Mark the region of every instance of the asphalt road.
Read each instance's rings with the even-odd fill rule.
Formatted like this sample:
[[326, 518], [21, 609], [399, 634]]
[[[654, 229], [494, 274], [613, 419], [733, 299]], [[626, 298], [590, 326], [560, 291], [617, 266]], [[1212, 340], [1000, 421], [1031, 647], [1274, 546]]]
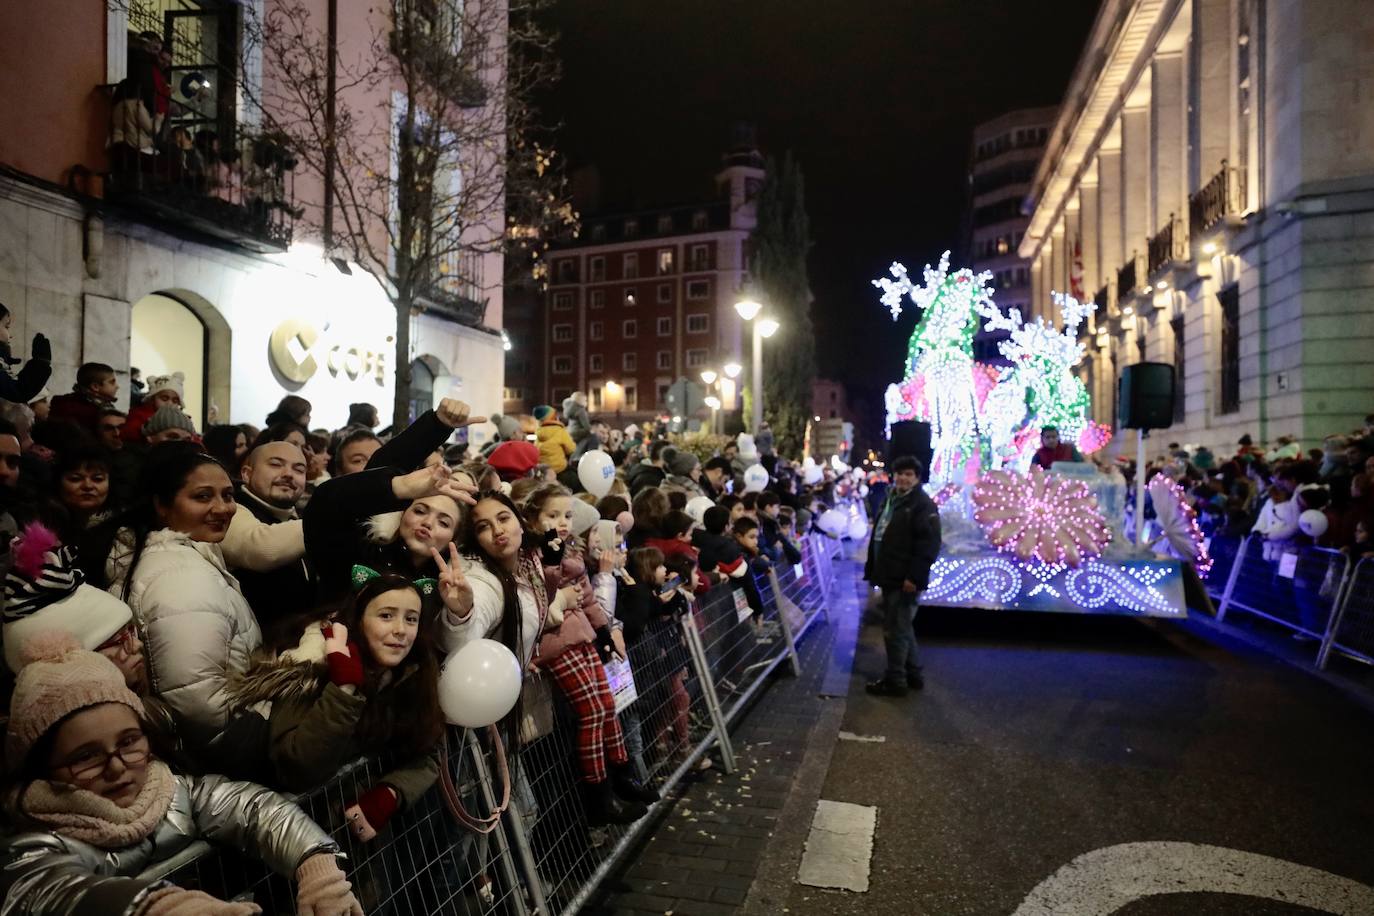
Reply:
[[[1374, 887], [1374, 715], [1334, 688], [1242, 645], [1217, 645], [1176, 625], [1120, 618], [922, 609], [919, 624], [928, 687], [904, 699], [872, 698], [862, 692], [865, 679], [882, 669], [880, 629], [862, 627], [842, 729], [859, 735], [885, 737], [884, 743], [837, 742], [820, 797], [878, 807], [870, 891], [855, 893], [793, 885], [786, 901], [787, 913], [1011, 916], [1039, 884], [1078, 856], [1121, 844], [1200, 843], [1283, 860]], [[1085, 875], [1064, 899], [1146, 875], [1146, 883], [1197, 889], [1270, 881], [1283, 862], [1219, 867], [1208, 864], [1217, 851], [1175, 846], [1162, 864], [1151, 857], [1166, 847], [1158, 844], [1108, 853], [1108, 871]], [[1128, 915], [1283, 916], [1324, 911], [1255, 897], [1208, 892], [1151, 896], [1104, 911]], [[1303, 889], [1282, 874], [1276, 882], [1291, 901]], [[1059, 916], [1090, 912], [1063, 902], [1046, 910]], [[1330, 896], [1322, 876], [1306, 893]]]

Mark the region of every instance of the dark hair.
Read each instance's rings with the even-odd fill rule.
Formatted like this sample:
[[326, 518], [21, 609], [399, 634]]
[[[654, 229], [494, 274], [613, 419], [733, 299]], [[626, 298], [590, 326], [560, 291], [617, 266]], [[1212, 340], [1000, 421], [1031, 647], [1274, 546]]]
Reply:
[[295, 395], [287, 395], [281, 399], [278, 405], [265, 419], [265, 425], [271, 427], [276, 424], [285, 421], [304, 427], [300, 419], [313, 411], [311, 403], [305, 398]]
[[240, 469], [241, 459], [235, 458], [236, 444], [239, 436], [247, 437], [245, 430], [241, 426], [228, 424], [212, 425], [207, 429], [203, 438], [205, 451], [226, 467], [232, 478], [236, 477]]
[[19, 439], [18, 428], [9, 420], [0, 416], [0, 436], [8, 435]]
[[739, 498], [743, 504], [746, 511], [756, 511], [757, 505], [758, 494], [754, 492], [746, 492]]
[[647, 528], [657, 530], [663, 517], [672, 509], [666, 493], [662, 489], [655, 487], [647, 487], [634, 497], [632, 505], [632, 511], [638, 525], [641, 521]]
[[729, 459], [722, 456], [714, 456], [707, 461], [703, 468], [703, 473], [713, 470], [721, 470], [728, 476], [733, 475], [733, 466]]
[[663, 450], [669, 447], [670, 443], [666, 440], [656, 440], [649, 446], [649, 456], [651, 463], [660, 460]]
[[630, 511], [630, 504], [622, 497], [609, 495], [604, 497], [595, 504], [602, 520], [615, 520], [620, 513]]
[[[495, 561], [482, 550], [476, 533], [475, 510], [483, 501], [496, 501], [506, 507], [520, 524], [522, 538], [520, 562], [538, 567], [537, 540], [525, 522], [521, 512], [511, 498], [499, 490], [487, 490], [478, 494], [474, 506], [462, 514], [461, 547], [463, 553], [473, 558], [497, 579], [502, 588], [503, 606], [500, 628], [500, 641], [513, 652], [518, 660], [524, 661], [523, 633], [522, 626], [523, 613], [519, 599], [517, 582], [511, 572]], [[522, 703], [519, 699], [502, 724], [508, 751], [519, 750], [518, 731], [522, 713]], [[531, 587], [544, 588], [542, 574], [531, 578]]]
[[688, 501], [688, 494], [685, 490], [674, 489], [667, 492], [670, 511], [683, 511]]
[[[427, 754], [443, 739], [444, 718], [439, 705], [437, 652], [434, 631], [437, 618], [432, 604], [409, 577], [387, 572], [371, 580], [355, 593], [339, 614], [338, 619], [356, 639], [365, 673], [365, 681], [360, 693], [368, 700], [354, 730], [361, 744], [369, 753], [398, 750], [411, 755]], [[406, 672], [399, 672], [387, 688], [380, 685], [385, 669], [377, 664], [366, 639], [361, 636], [363, 619], [368, 605], [380, 595], [397, 590], [412, 590], [421, 597], [421, 619], [415, 640], [405, 660]]]
[[91, 583], [104, 586], [108, 581], [104, 569], [105, 561], [121, 529], [127, 529], [133, 534], [134, 542], [120, 597], [127, 602], [135, 573], [149, 534], [163, 526], [157, 512], [157, 507], [171, 504], [188, 479], [198, 468], [209, 465], [225, 470], [216, 459], [203, 453], [195, 443], [183, 440], [172, 440], [153, 445], [148, 451], [139, 476], [134, 497], [127, 510], [104, 524], [89, 542], [95, 549], [78, 556], [78, 562]]
[[53, 465], [53, 476], [55, 481], [60, 479], [65, 473], [85, 467], [103, 467], [108, 473], [112, 468], [112, 458], [108, 450], [93, 443], [85, 443], [59, 452]]
[[732, 533], [737, 536], [748, 534], [751, 531], [758, 529], [758, 523], [753, 519], [746, 516], [742, 516], [734, 521], [732, 525]]
[[891, 468], [894, 475], [903, 471], [914, 471], [919, 479], [924, 480], [925, 476], [925, 470], [921, 461], [916, 457], [909, 455], [900, 455], [892, 463]]
[[376, 407], [370, 403], [364, 402], [358, 402], [349, 404], [348, 419], [346, 425], [354, 425], [369, 426], [374, 416], [379, 417], [379, 413]]
[[127, 419], [129, 413], [112, 407], [107, 407], [100, 410], [97, 415], [97, 419], [104, 419], [113, 416], [121, 417]]
[[659, 565], [665, 565], [665, 556], [660, 549], [652, 547], [642, 547], [631, 550], [628, 558], [631, 575], [640, 583], [651, 583], [654, 573]]
[[764, 491], [757, 494], [756, 503], [756, 508], [762, 510], [772, 505], [781, 504], [781, 498], [777, 493], [770, 491]]
[[2, 303], [0, 303], [0, 321], [2, 321], [11, 314], [9, 309]]
[[83, 363], [78, 369], [74, 390], [79, 391], [91, 385], [99, 383], [116, 374], [114, 368], [106, 364], [94, 362]]
[[682, 584], [691, 589], [693, 583], [693, 573], [697, 566], [697, 562], [690, 555], [683, 553], [677, 553], [665, 559], [665, 565], [670, 573], [676, 573], [682, 578]]
[[279, 420], [263, 430], [250, 445], [250, 451], [269, 443], [287, 440], [292, 433], [299, 433], [307, 442], [310, 435], [308, 429], [299, 423], [292, 420]]
[[734, 506], [742, 503], [743, 501], [740, 496], [733, 494], [727, 494], [722, 496], [716, 501], [717, 505], [722, 507], [728, 510], [732, 510]]
[[719, 505], [706, 509], [703, 518], [703, 526], [710, 534], [723, 534], [730, 522], [730, 510], [726, 507]]
[[692, 517], [683, 511], [675, 510], [665, 515], [660, 524], [660, 531], [663, 537], [670, 539], [689, 532], [694, 524]]
[[370, 429], [361, 427], [351, 429], [342, 437], [332, 451], [327, 469], [331, 475], [338, 475], [338, 462], [345, 447], [354, 443], [366, 440], [380, 441], [379, 437]]

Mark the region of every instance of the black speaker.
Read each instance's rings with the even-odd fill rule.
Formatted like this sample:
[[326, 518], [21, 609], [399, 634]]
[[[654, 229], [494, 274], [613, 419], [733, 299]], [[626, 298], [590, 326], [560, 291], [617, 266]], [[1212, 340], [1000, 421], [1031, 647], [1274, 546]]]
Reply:
[[890, 441], [887, 456], [889, 462], [899, 456], [908, 455], [918, 458], [926, 469], [927, 478], [933, 453], [931, 445], [931, 428], [929, 423], [915, 421], [900, 421], [892, 425]]
[[1173, 366], [1165, 363], [1151, 362], [1142, 362], [1123, 367], [1119, 383], [1119, 423], [1124, 428], [1144, 430], [1167, 428], [1173, 424], [1175, 388]]

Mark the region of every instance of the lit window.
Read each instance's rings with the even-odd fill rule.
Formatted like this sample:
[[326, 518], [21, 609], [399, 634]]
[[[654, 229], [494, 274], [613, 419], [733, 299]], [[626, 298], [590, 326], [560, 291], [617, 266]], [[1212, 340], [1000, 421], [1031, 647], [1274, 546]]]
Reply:
[[674, 267], [674, 251], [670, 248], [659, 249], [656, 256], [657, 271], [659, 275], [672, 274]]
[[1008, 253], [1009, 245], [1008, 239], [1004, 236], [999, 236], [996, 241], [996, 250], [999, 255]]

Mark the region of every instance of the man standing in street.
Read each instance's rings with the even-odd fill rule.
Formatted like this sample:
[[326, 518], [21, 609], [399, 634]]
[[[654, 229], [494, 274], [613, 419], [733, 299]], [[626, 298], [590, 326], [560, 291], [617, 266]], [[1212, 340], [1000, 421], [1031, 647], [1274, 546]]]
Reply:
[[903, 696], [911, 689], [921, 689], [923, 682], [917, 652], [914, 625], [919, 595], [927, 586], [929, 570], [940, 552], [941, 532], [938, 506], [921, 488], [924, 469], [920, 461], [910, 456], [902, 456], [893, 461], [891, 490], [879, 509], [870, 540], [864, 578], [880, 588], [887, 664], [884, 677], [866, 684], [867, 693], [880, 696]]

